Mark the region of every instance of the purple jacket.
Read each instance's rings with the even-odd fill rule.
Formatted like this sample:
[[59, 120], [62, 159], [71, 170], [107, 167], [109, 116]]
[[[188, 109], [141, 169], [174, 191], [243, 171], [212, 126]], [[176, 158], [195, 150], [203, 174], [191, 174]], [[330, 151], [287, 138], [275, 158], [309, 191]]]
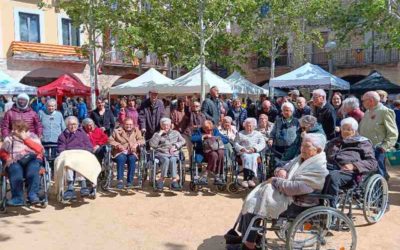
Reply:
[[121, 110], [118, 117], [118, 120], [121, 125], [126, 118], [131, 118], [133, 121], [135, 127], [138, 127], [138, 119], [139, 115], [136, 109], [135, 108], [127, 107], [123, 110], [125, 110], [125, 113], [121, 113]]
[[142, 104], [139, 113], [139, 121], [140, 129], [146, 129], [146, 136], [145, 134], [146, 139], [150, 139], [154, 133], [160, 130], [160, 122], [161, 118], [165, 115], [163, 102], [161, 100], [157, 100], [155, 104], [153, 105], [151, 104], [150, 99], [146, 99]]
[[22, 110], [16, 107], [15, 103], [12, 108], [5, 113], [3, 120], [1, 124], [1, 129], [2, 137], [4, 138], [9, 135], [11, 130], [12, 130], [12, 123], [17, 120], [23, 120], [27, 123], [29, 127], [29, 131], [36, 134], [38, 137], [42, 137], [43, 128], [38, 116], [36, 112], [35, 112], [30, 108], [25, 109], [27, 110]]
[[86, 150], [92, 152], [93, 152], [93, 147], [91, 143], [89, 138], [86, 133], [82, 128], [78, 128], [76, 132], [75, 133], [71, 133], [68, 129], [65, 129], [63, 133], [59, 136], [58, 141], [58, 146], [57, 150], [59, 154], [65, 150], [79, 149], [84, 150]]

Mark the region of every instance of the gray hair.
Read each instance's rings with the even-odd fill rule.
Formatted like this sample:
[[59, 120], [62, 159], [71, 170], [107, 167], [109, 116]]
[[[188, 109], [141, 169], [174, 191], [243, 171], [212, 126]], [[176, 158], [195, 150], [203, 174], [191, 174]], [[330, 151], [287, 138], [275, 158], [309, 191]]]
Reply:
[[72, 121], [77, 121], [75, 122], [79, 124], [79, 121], [77, 117], [75, 116], [68, 116], [65, 120], [65, 124], [67, 125]]
[[322, 89], [317, 89], [313, 91], [312, 94], [314, 95], [323, 96], [326, 101], [326, 92]]
[[358, 99], [359, 98], [353, 97], [349, 97], [345, 99], [342, 103], [343, 108], [351, 108], [352, 110], [356, 109], [360, 107], [360, 103]]
[[232, 119], [230, 116], [226, 116], [222, 119], [225, 121], [229, 121], [227, 122], [232, 123], [233, 120]]
[[246, 123], [250, 123], [253, 127], [254, 128], [258, 127], [257, 126], [257, 120], [254, 118], [247, 118], [243, 123], [244, 126]]
[[307, 103], [306, 99], [303, 97], [298, 97], [296, 101], [299, 102], [300, 101], [306, 103]]
[[307, 133], [303, 138], [303, 142], [305, 142], [307, 140], [311, 142], [314, 147], [319, 148], [323, 151], [327, 142], [325, 135], [317, 133]]
[[351, 117], [347, 117], [349, 118], [346, 118], [342, 120], [340, 125], [341, 125], [342, 128], [345, 125], [351, 125], [352, 129], [355, 131], [359, 130], [358, 129], [358, 125], [359, 126], [357, 121], [353, 118]]
[[289, 108], [293, 113], [295, 111], [295, 109], [294, 105], [290, 102], [284, 102], [282, 105], [281, 109], [283, 110], [285, 107]]
[[304, 116], [299, 119], [299, 123], [303, 126], [309, 127], [310, 128], [314, 127], [317, 123], [317, 118], [313, 117], [315, 116], [310, 115], [306, 115]]
[[172, 122], [170, 118], [164, 117], [162, 119], [161, 117], [160, 124], [171, 124]]
[[53, 104], [53, 105], [57, 106], [57, 103], [55, 99], [53, 98], [49, 99], [48, 99], [46, 103], [46, 106]]
[[86, 126], [92, 124], [94, 125], [94, 121], [90, 118], [85, 118], [82, 122], [82, 126]]
[[375, 91], [369, 91], [365, 93], [364, 96], [364, 97], [371, 98], [377, 103], [378, 103], [380, 102], [380, 98], [379, 94]]

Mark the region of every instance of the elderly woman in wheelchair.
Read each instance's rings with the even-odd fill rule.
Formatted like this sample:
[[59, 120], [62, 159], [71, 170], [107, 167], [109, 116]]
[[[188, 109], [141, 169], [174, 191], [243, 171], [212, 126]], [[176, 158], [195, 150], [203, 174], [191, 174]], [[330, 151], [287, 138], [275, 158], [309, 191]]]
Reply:
[[152, 137], [149, 142], [150, 147], [155, 150], [155, 157], [158, 159], [161, 166], [161, 175], [159, 179], [156, 183], [156, 190], [162, 190], [164, 186], [164, 181], [167, 176], [168, 178], [168, 170], [171, 169], [171, 176], [172, 178], [171, 189], [178, 190], [182, 188], [179, 181], [180, 177], [178, 173], [177, 164], [181, 147], [185, 145], [185, 140], [179, 132], [171, 129], [171, 119], [167, 118], [162, 118], [160, 121], [161, 128], [159, 132], [155, 133]]
[[102, 129], [96, 127], [93, 120], [91, 118], [87, 118], [82, 121], [82, 126], [92, 144], [94, 150], [94, 154], [98, 160], [101, 165], [103, 161], [103, 160], [105, 156], [108, 152], [107, 144], [108, 140], [108, 137]]
[[303, 197], [303, 195], [322, 190], [325, 178], [328, 173], [326, 166], [326, 156], [323, 150], [326, 144], [326, 140], [325, 136], [318, 134], [305, 134], [301, 147], [301, 154], [283, 167], [275, 169], [275, 176], [258, 186], [247, 196], [242, 209], [239, 228], [242, 235], [243, 249], [255, 249], [257, 232], [251, 229], [251, 222], [254, 217], [260, 216], [272, 219], [277, 219], [281, 214], [289, 216], [296, 215], [307, 209], [318, 204], [318, 200]]
[[336, 207], [338, 200], [338, 196], [340, 188], [346, 186], [351, 185], [356, 182], [359, 176], [364, 174], [373, 172], [377, 170], [377, 163], [374, 152], [373, 146], [370, 140], [357, 134], [358, 126], [357, 121], [353, 118], [349, 117], [342, 120], [341, 123], [341, 135], [328, 143], [326, 149], [329, 173], [326, 179], [325, 188], [324, 192], [332, 196], [334, 198], [330, 200], [330, 207]]
[[234, 146], [236, 151], [239, 155], [243, 165], [244, 181], [240, 184], [245, 188], [249, 187], [253, 188], [256, 185], [253, 179], [257, 175], [258, 165], [258, 160], [260, 156], [260, 152], [263, 151], [266, 146], [265, 140], [261, 132], [255, 130], [257, 126], [257, 121], [253, 118], [248, 118], [243, 122], [244, 130], [238, 133], [237, 137], [236, 137]]
[[0, 159], [4, 162], [5, 172], [7, 173], [11, 187], [12, 198], [6, 202], [8, 206], [21, 206], [25, 204], [23, 191], [24, 189], [24, 178], [27, 185], [27, 197], [30, 204], [36, 204], [41, 202], [39, 197], [40, 181], [40, 173], [41, 161], [43, 157], [44, 151], [39, 138], [33, 133], [29, 132], [29, 128], [26, 122], [22, 120], [15, 120], [12, 125], [12, 133], [5, 138], [0, 150]]

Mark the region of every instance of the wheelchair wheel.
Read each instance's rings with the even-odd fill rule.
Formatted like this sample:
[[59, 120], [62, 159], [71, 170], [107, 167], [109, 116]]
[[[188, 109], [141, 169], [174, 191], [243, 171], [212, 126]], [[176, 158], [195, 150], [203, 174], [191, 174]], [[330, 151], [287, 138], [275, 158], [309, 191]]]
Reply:
[[355, 250], [357, 241], [356, 231], [352, 221], [345, 215], [339, 211], [329, 207], [319, 206], [317, 207], [311, 208], [304, 211], [299, 215], [296, 218], [293, 222], [287, 234], [286, 249], [301, 249], [305, 248], [328, 249], [348, 249]]
[[287, 236], [288, 231], [291, 225], [291, 223], [287, 221], [285, 221], [280, 229], [276, 231], [274, 231], [276, 235], [281, 241], [286, 242]]
[[369, 224], [373, 224], [379, 221], [383, 216], [385, 214], [388, 203], [388, 185], [385, 179], [381, 175], [375, 174], [369, 178], [365, 187], [364, 195], [363, 212], [364, 216], [366, 220]]
[[228, 184], [227, 189], [229, 193], [236, 194], [238, 193], [239, 189], [238, 185], [234, 182], [232, 182]]

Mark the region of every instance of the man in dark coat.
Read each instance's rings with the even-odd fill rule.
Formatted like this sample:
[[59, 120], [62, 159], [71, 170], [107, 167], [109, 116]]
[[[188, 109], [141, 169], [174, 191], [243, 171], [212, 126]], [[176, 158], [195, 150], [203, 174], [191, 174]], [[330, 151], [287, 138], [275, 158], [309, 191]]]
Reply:
[[311, 115], [311, 109], [307, 104], [306, 99], [303, 97], [298, 97], [296, 103], [296, 105], [297, 107], [293, 116], [298, 119], [306, 115]]
[[275, 123], [276, 117], [278, 116], [279, 112], [275, 106], [268, 100], [264, 100], [266, 101], [263, 101], [261, 111], [260, 109], [257, 113], [257, 120], [258, 120], [260, 115], [263, 114], [267, 115], [270, 122]]
[[146, 140], [148, 140], [152, 137], [154, 133], [160, 130], [160, 121], [163, 116], [164, 118], [165, 112], [164, 105], [162, 101], [158, 99], [158, 92], [155, 90], [151, 90], [149, 93], [149, 98], [144, 101], [141, 105], [139, 112], [139, 122], [140, 128]]
[[322, 126], [326, 135], [327, 139], [330, 140], [334, 138], [335, 136], [336, 112], [334, 108], [331, 104], [327, 102], [326, 98], [326, 94], [324, 90], [322, 89], [318, 89], [313, 91], [313, 104], [315, 108], [315, 112], [314, 116], [317, 118], [318, 124], [319, 122]]
[[218, 97], [219, 97], [219, 92], [218, 87], [214, 86], [210, 89], [209, 96], [203, 102], [201, 110], [204, 115], [205, 115], [207, 120], [209, 120], [213, 122], [214, 126], [216, 126], [219, 124], [221, 112], [221, 103]]

